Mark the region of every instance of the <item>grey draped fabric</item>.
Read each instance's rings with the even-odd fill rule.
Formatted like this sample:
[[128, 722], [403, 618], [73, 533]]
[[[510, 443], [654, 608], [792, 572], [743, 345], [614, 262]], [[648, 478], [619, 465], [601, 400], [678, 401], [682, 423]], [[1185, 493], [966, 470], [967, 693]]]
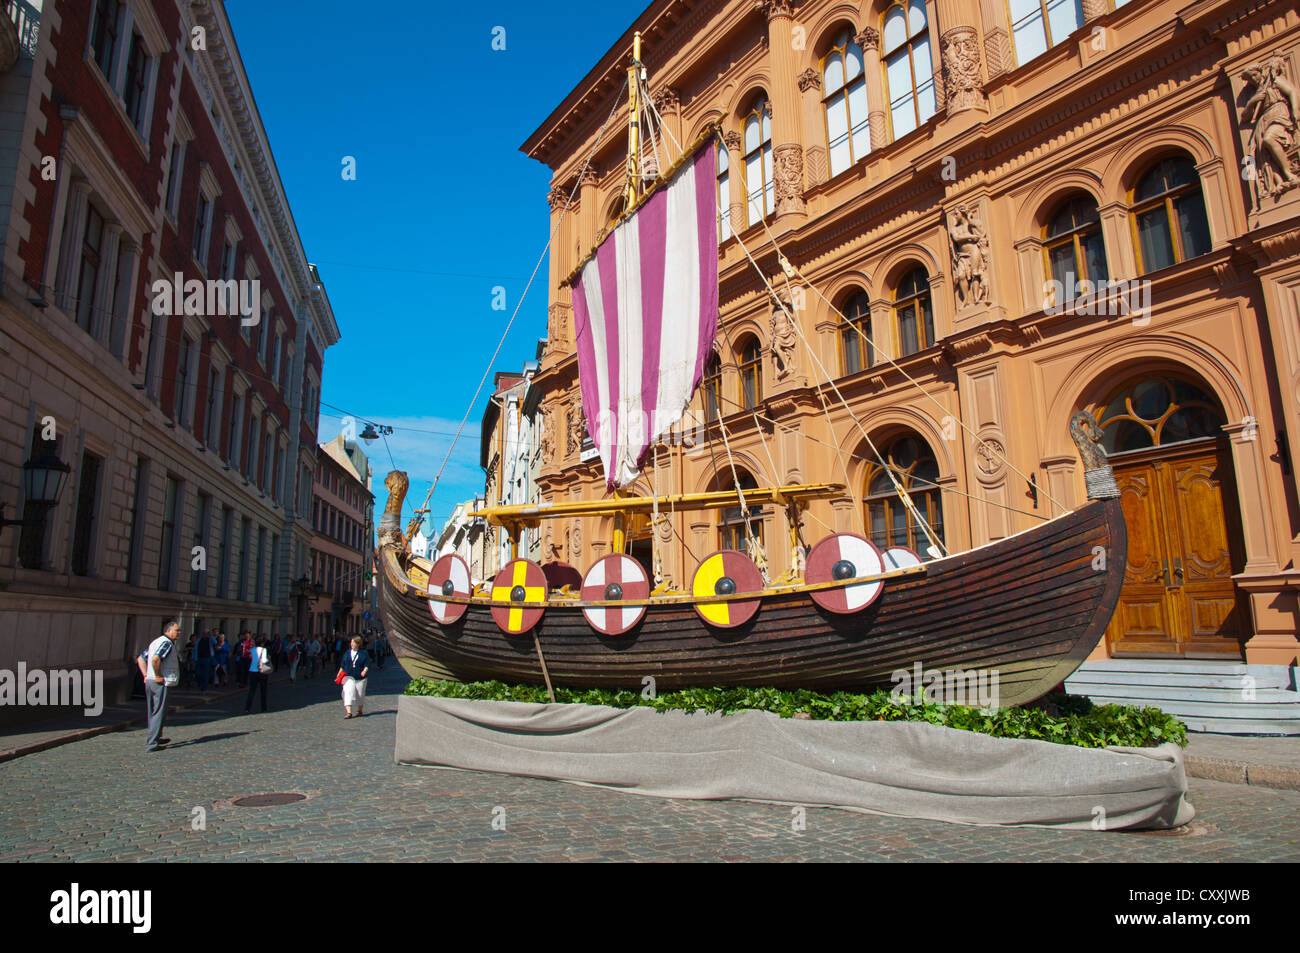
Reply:
[[724, 715], [567, 704], [538, 704], [404, 696], [400, 697], [395, 760], [404, 763], [487, 771], [605, 786], [642, 795], [696, 799], [736, 798], [809, 806], [823, 806], [976, 825], [1015, 825], [1083, 829], [1170, 828], [1192, 819], [1181, 749], [1170, 742], [1155, 748], [1086, 749], [1040, 741], [1005, 739], [920, 723], [793, 720], [756, 710]]

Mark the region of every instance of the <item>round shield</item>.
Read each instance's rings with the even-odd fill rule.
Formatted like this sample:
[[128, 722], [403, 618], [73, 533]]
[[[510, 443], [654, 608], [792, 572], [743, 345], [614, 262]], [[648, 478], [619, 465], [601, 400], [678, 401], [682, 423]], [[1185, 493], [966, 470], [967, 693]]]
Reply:
[[[764, 584], [760, 570], [746, 554], [732, 550], [722, 550], [711, 555], [701, 562], [694, 575], [691, 593], [698, 597], [739, 594], [762, 591]], [[718, 602], [701, 602], [694, 605], [697, 612], [708, 624], [723, 628], [733, 628], [744, 624], [754, 617], [760, 607], [760, 598]]]
[[518, 634], [528, 631], [541, 619], [545, 608], [547, 592], [546, 579], [539, 565], [526, 559], [515, 559], [506, 565], [494, 578], [491, 613], [498, 626], [508, 634]]
[[918, 554], [906, 547], [892, 547], [881, 554], [885, 572], [922, 565], [922, 561]]
[[[881, 553], [872, 542], [855, 534], [842, 533], [827, 537], [814, 546], [807, 559], [805, 579], [808, 584], [820, 584], [880, 574], [884, 568]], [[870, 582], [814, 591], [809, 594], [816, 604], [832, 613], [851, 614], [866, 608], [879, 597], [884, 587], [884, 582], [878, 579]]]
[[[468, 566], [461, 557], [453, 553], [442, 556], [434, 564], [429, 574], [428, 593], [431, 597], [437, 596], [467, 598], [473, 594]], [[444, 602], [437, 598], [429, 598], [428, 603], [434, 619], [444, 625], [452, 624], [460, 619], [468, 607], [465, 603]]]
[[[634, 559], [627, 555], [613, 554], [602, 558], [592, 565], [582, 582], [581, 597], [584, 601], [615, 601], [647, 598], [650, 592], [650, 583], [644, 568]], [[590, 625], [604, 635], [620, 635], [634, 627], [644, 615], [647, 607], [642, 604], [623, 607], [613, 606], [584, 608], [583, 613]]]

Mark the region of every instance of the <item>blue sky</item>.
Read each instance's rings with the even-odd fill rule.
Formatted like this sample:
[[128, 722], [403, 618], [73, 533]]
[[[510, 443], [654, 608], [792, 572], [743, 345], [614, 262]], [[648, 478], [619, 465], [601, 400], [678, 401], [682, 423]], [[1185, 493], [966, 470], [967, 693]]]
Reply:
[[[343, 337], [326, 352], [320, 439], [337, 436], [345, 413], [394, 427], [388, 442], [395, 463], [412, 477], [406, 511], [421, 503], [548, 237], [550, 170], [517, 148], [632, 23], [648, 0], [557, 5], [518, 2], [460, 5], [405, 0], [371, 7], [334, 0], [227, 0], [226, 7], [308, 259], [318, 265]], [[440, 527], [456, 503], [483, 490], [477, 437], [489, 379], [431, 501], [433, 525]], [[493, 370], [515, 370], [532, 357], [546, 327], [547, 265], [544, 261]], [[377, 504], [383, 503], [382, 475], [392, 468], [382, 440], [369, 448], [377, 475]], [[492, 310], [493, 287], [506, 288], [506, 311]], [[356, 180], [343, 180], [343, 157], [356, 158]], [[495, 27], [504, 27], [505, 51], [492, 49]]]

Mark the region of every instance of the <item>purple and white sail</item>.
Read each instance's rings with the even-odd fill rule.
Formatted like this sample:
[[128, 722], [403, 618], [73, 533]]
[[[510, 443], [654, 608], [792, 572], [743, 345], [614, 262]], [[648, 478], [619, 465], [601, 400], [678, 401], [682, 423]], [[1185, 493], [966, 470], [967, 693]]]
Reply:
[[572, 291], [582, 403], [588, 429], [600, 456], [609, 487], [622, 487], [635, 480], [648, 447], [681, 419], [701, 378], [716, 333], [718, 316], [716, 153], [710, 138], [645, 203], [613, 230], [583, 267]]

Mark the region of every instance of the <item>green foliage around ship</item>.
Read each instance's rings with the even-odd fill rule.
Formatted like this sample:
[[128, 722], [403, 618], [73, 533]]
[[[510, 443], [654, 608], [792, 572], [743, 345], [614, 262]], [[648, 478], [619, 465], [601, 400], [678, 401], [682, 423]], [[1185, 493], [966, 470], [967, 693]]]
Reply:
[[[1157, 708], [1113, 705], [1095, 706], [1086, 698], [1055, 694], [1031, 706], [989, 710], [923, 701], [913, 704], [906, 695], [894, 701], [884, 689], [870, 694], [834, 693], [766, 688], [691, 688], [662, 693], [651, 699], [629, 690], [571, 689], [555, 688], [557, 702], [612, 706], [618, 708], [649, 707], [658, 711], [717, 712], [728, 714], [744, 710], [768, 711], [785, 719], [796, 716], [835, 721], [917, 721], [1007, 738], [1032, 739], [1091, 748], [1109, 746], [1148, 747], [1170, 741], [1187, 746], [1186, 725]], [[544, 686], [512, 685], [497, 681], [467, 683], [418, 679], [409, 682], [404, 694], [467, 699], [543, 703], [549, 701]]]

